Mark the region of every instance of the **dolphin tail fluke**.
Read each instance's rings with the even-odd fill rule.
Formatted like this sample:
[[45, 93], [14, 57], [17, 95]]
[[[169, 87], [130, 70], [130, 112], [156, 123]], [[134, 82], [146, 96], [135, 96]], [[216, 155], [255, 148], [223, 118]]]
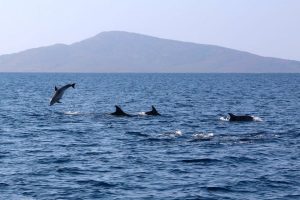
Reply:
[[75, 88], [75, 84], [77, 83], [73, 83], [72, 85], [71, 83], [72, 88]]

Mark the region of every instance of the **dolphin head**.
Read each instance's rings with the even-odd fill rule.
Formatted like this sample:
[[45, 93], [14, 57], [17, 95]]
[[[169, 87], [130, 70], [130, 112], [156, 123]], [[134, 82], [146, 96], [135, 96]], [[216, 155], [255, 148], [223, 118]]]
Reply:
[[53, 99], [52, 98], [49, 105], [51, 106], [55, 103]]

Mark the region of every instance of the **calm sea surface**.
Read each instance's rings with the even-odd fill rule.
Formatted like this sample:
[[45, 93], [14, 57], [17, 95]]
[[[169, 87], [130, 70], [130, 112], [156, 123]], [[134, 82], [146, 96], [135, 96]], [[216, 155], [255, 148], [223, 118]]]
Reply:
[[[300, 74], [18, 74], [0, 73], [0, 199], [119, 199], [281, 199], [300, 199]], [[67, 90], [63, 96], [62, 103], [49, 107], [49, 101], [54, 92], [54, 85], [61, 86], [71, 82], [76, 82], [76, 88]], [[257, 121], [240, 123], [226, 121], [227, 112], [256, 115]], [[118, 105], [134, 117], [116, 117], [109, 115], [114, 109], [114, 105]], [[143, 112], [151, 110], [151, 105], [155, 105], [161, 116], [145, 116]]]

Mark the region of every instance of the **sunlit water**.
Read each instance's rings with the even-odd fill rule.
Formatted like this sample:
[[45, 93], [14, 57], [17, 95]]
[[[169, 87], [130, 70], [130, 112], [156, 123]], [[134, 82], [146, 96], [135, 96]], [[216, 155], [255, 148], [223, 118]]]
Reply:
[[[0, 74], [0, 199], [192, 199], [300, 199], [300, 74], [294, 74], [7, 74]], [[76, 88], [67, 90], [60, 104], [49, 107], [49, 101], [54, 92], [54, 85], [61, 86], [71, 82], [76, 82]], [[226, 117], [228, 112], [239, 114], [249, 114], [255, 116], [257, 120], [253, 122], [229, 122]], [[118, 105], [134, 117], [116, 117], [109, 115], [114, 109], [114, 105]], [[144, 112], [151, 110], [151, 105], [155, 105], [161, 116], [146, 116]]]

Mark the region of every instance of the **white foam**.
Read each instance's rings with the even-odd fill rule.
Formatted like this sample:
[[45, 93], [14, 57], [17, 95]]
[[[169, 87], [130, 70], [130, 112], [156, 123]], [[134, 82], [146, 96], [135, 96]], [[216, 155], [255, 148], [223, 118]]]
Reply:
[[223, 121], [229, 121], [230, 118], [228, 117], [220, 117], [220, 120]]
[[66, 115], [79, 115], [81, 113], [74, 111], [75, 112], [69, 111], [63, 113]]
[[143, 116], [147, 115], [146, 114], [146, 112], [139, 112], [138, 115]]
[[177, 131], [167, 132], [162, 135], [164, 135], [169, 137], [173, 137], [174, 138], [175, 137], [179, 137], [183, 135], [182, 131], [180, 130], [175, 130]]
[[183, 135], [182, 131], [178, 130], [175, 131], [175, 136], [182, 136]]
[[193, 139], [196, 140], [209, 140], [213, 138], [214, 134], [212, 133], [197, 133], [193, 134]]
[[255, 121], [262, 122], [263, 121], [262, 118], [256, 116], [252, 116], [254, 120]]

